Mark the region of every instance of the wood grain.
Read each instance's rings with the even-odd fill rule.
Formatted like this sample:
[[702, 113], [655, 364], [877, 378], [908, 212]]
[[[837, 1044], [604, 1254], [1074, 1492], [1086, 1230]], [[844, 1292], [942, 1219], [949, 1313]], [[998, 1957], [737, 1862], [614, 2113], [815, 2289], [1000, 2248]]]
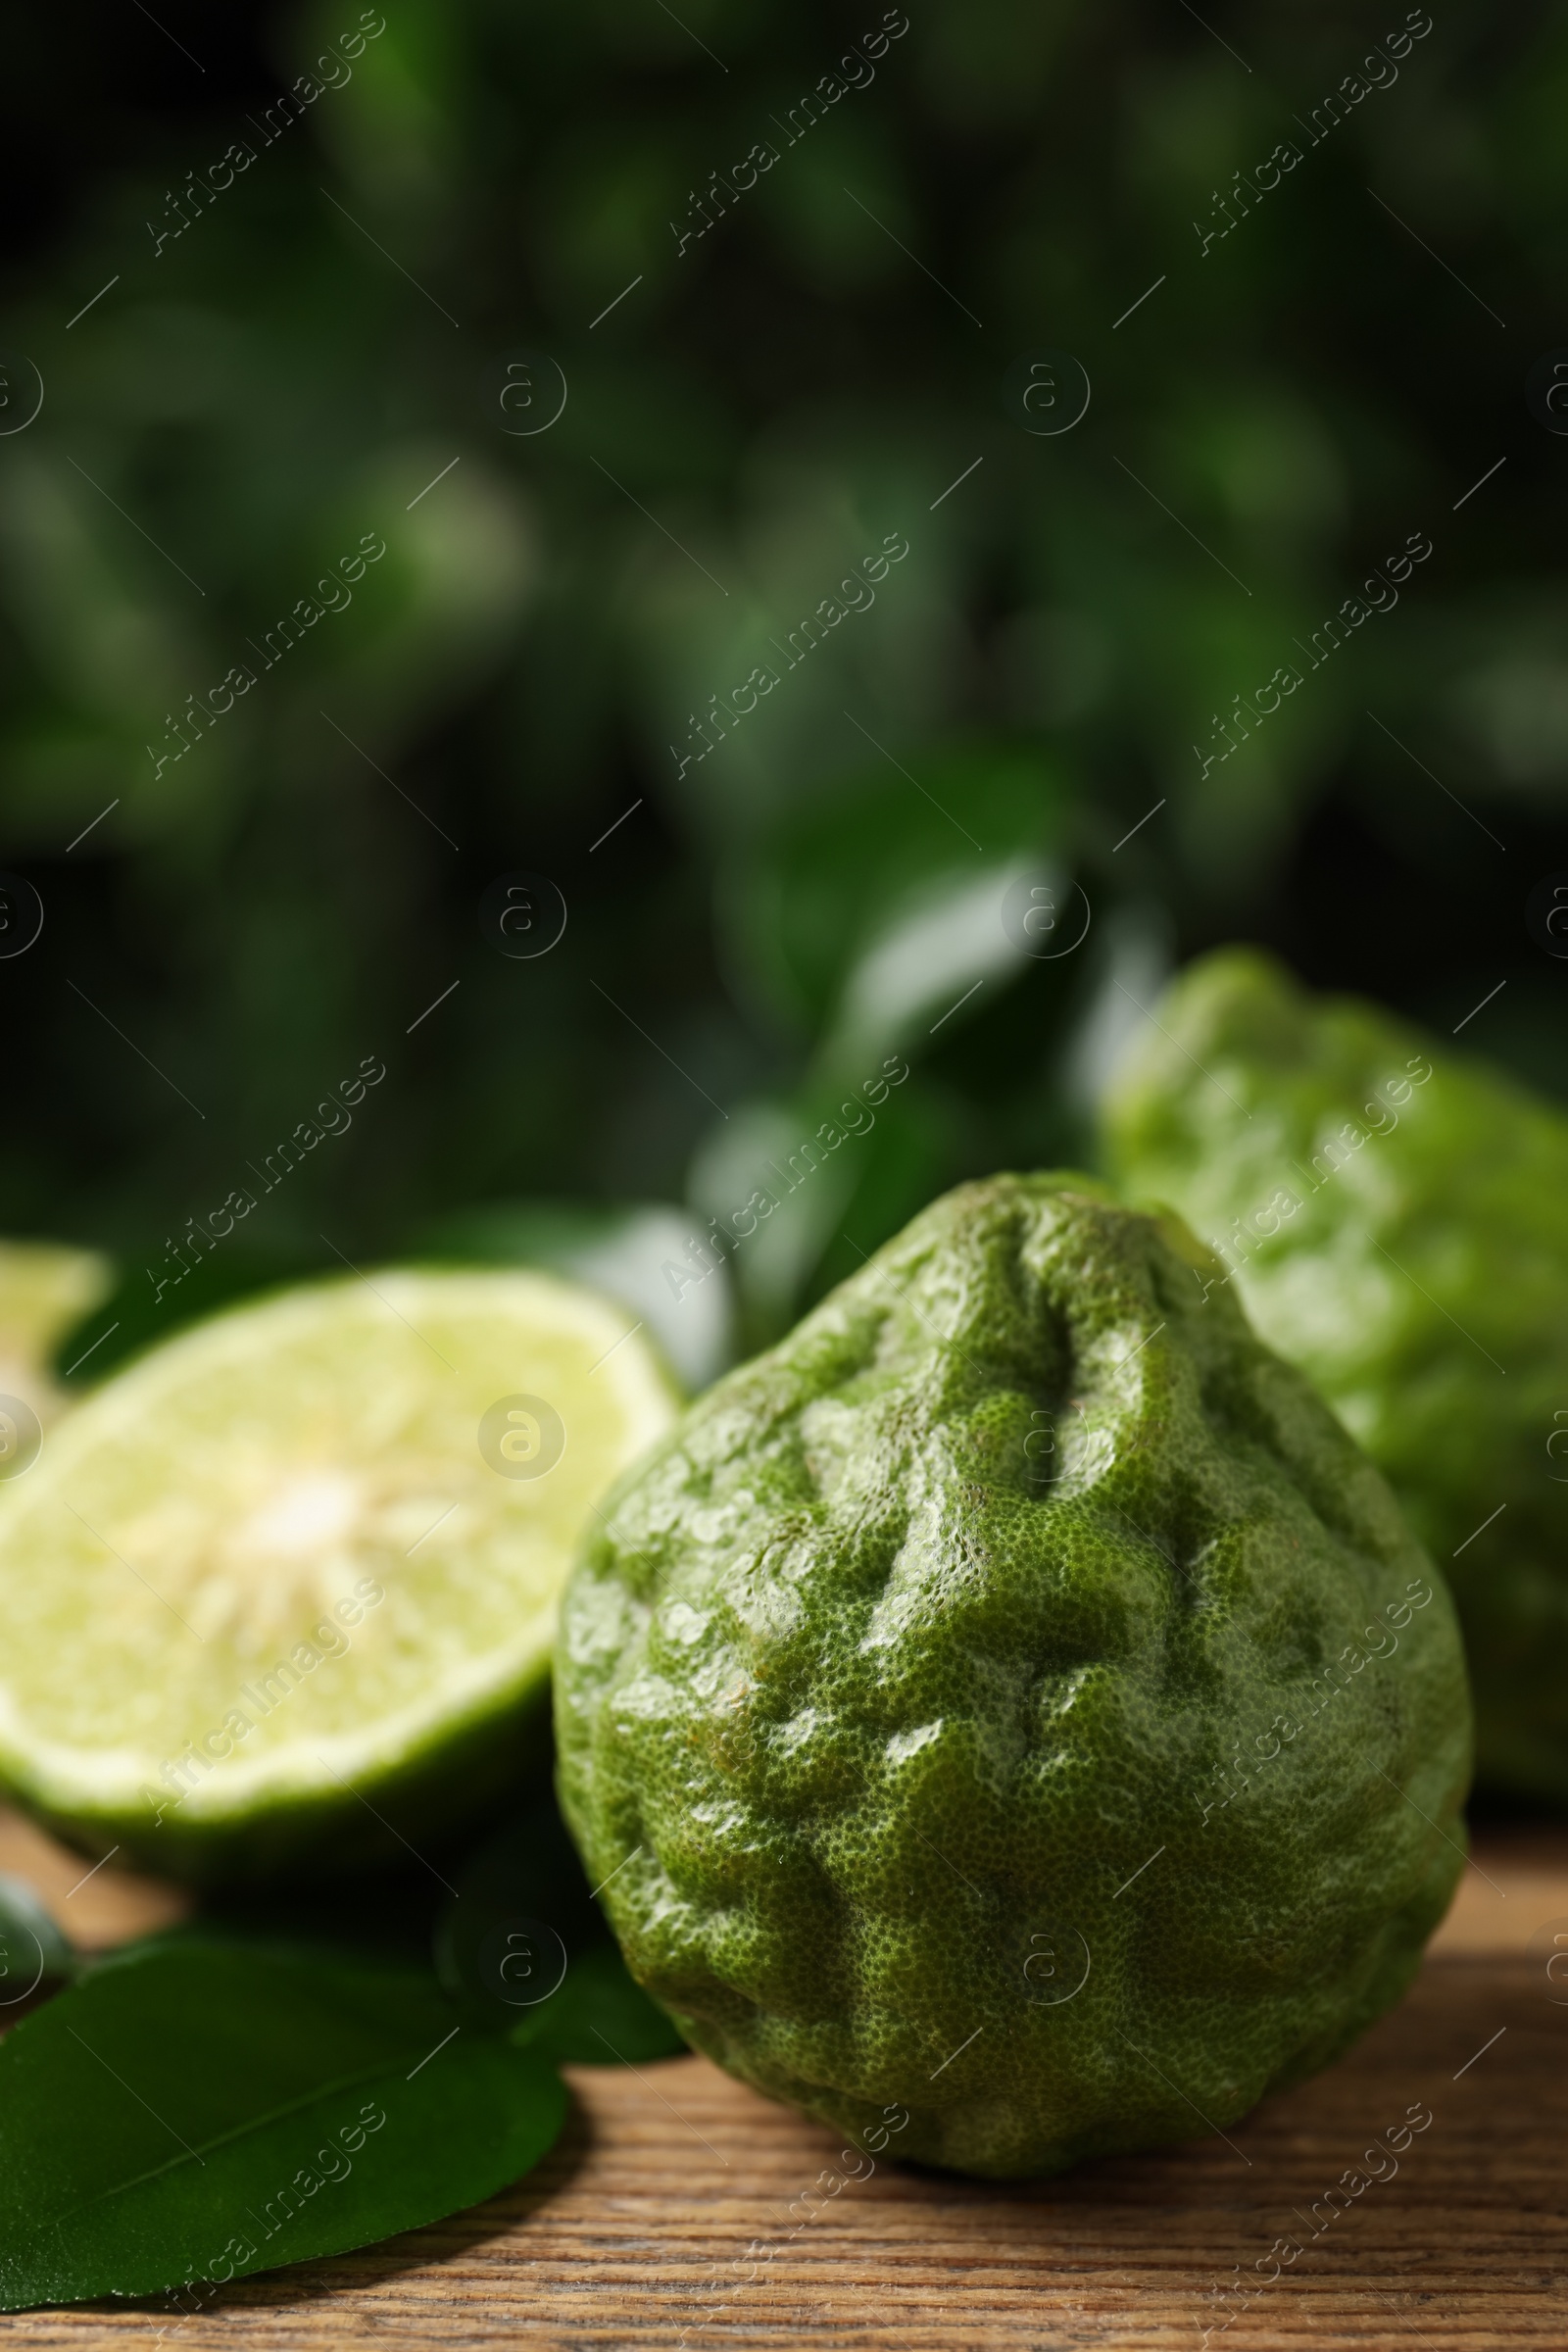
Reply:
[[[1545, 1975], [1541, 1931], [1568, 1930], [1568, 1831], [1486, 1837], [1411, 1997], [1328, 2076], [1265, 2104], [1242, 2126], [1154, 2157], [1101, 2162], [1064, 2180], [1001, 2188], [879, 2165], [813, 2207], [800, 2202], [824, 2170], [842, 2180], [837, 2140], [689, 2056], [641, 2071], [571, 2069], [577, 2107], [561, 2144], [535, 2176], [483, 2207], [380, 2247], [220, 2289], [189, 2317], [163, 2305], [77, 2307], [0, 2320], [7, 2345], [84, 2347], [158, 2335], [186, 2352], [288, 2352], [365, 2344], [560, 2347], [864, 2347], [866, 2352], [1064, 2352], [1067, 2347], [1201, 2352], [1204, 2341], [1227, 2352], [1411, 2352], [1568, 2346], [1568, 2013]], [[1412, 2104], [1431, 2109], [1432, 2125], [1330, 2225], [1325, 2193]], [[164, 1890], [121, 1880], [112, 1865], [92, 1882], [101, 1933], [125, 1933], [170, 1900]], [[34, 1853], [29, 1877], [65, 1912], [59, 1856]], [[0, 1819], [0, 1868], [24, 1869], [30, 1839]], [[1304, 2249], [1266, 2283], [1271, 2245], [1294, 2234]], [[1252, 2300], [1225, 2293], [1247, 2276]], [[1302, 2218], [1318, 2200], [1320, 2234]]]

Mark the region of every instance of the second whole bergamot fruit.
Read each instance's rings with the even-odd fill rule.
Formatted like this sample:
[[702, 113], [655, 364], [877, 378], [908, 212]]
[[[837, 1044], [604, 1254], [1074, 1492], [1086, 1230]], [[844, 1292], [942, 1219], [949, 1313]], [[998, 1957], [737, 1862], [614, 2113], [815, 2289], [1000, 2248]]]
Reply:
[[1108, 1162], [1128, 1196], [1171, 1204], [1227, 1261], [1218, 1279], [1236, 1290], [1260, 1335], [1311, 1378], [1393, 1486], [1414, 1529], [1452, 1581], [1475, 1692], [1479, 1777], [1493, 1788], [1568, 1809], [1568, 1119], [1562, 1107], [1478, 1056], [1446, 1047], [1384, 1008], [1356, 998], [1314, 996], [1269, 956], [1227, 948], [1185, 969], [1113, 1069], [1101, 1110]]

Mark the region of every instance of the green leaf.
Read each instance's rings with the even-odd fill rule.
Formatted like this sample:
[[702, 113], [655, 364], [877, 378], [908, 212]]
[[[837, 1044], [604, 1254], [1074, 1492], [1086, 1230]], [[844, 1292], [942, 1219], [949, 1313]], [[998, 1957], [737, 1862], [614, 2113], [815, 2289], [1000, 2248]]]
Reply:
[[156, 2292], [197, 2280], [222, 2281], [361, 2245], [437, 2219], [487, 2197], [528, 2170], [553, 2143], [565, 2114], [566, 2092], [543, 2057], [479, 2030], [420, 1977], [208, 1942], [166, 1942], [97, 1969], [26, 2020], [0, 2045], [0, 2308]]
[[686, 2053], [687, 2045], [667, 2016], [632, 1979], [613, 1941], [607, 1939], [582, 1951], [571, 1963], [559, 1989], [535, 2010], [522, 2013], [509, 2035], [514, 2044], [556, 2060], [592, 2064], [638, 2064]]
[[728, 1288], [722, 1276], [675, 1298], [662, 1268], [667, 1260], [685, 1260], [694, 1229], [688, 1212], [658, 1203], [600, 1206], [522, 1199], [466, 1209], [426, 1223], [411, 1239], [409, 1254], [420, 1261], [538, 1265], [614, 1297], [643, 1323], [689, 1393], [703, 1390], [732, 1359]]
[[1071, 796], [1061, 763], [1036, 749], [976, 744], [939, 754], [899, 751], [899, 765], [880, 764], [849, 777], [832, 796], [800, 804], [729, 867], [720, 892], [720, 923], [732, 964], [774, 1014], [819, 1044], [829, 1079], [853, 1079], [900, 1043], [926, 1045], [930, 992], [957, 997], [975, 975], [1017, 976], [1027, 961], [1002, 928], [1001, 904], [1009, 874], [1031, 859], [1066, 864]]
[[475, 2016], [506, 2032], [513, 2045], [552, 2058], [582, 2063], [638, 2063], [683, 2053], [686, 2045], [664, 2014], [631, 1978], [588, 1888], [568, 1834], [552, 1799], [545, 1801], [479, 1850], [460, 1875], [458, 1893], [443, 1906], [434, 1940], [437, 1971], [444, 1986]]

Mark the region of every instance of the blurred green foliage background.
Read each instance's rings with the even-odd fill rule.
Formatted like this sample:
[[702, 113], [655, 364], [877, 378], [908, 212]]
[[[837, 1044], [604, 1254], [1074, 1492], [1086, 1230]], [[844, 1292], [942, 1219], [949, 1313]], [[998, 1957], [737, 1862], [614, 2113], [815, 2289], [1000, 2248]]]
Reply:
[[[908, 0], [907, 26], [790, 142], [791, 114], [884, 12], [756, 0], [441, 0], [318, 7], [28, 12], [15, 24], [3, 106], [11, 244], [0, 331], [16, 416], [33, 364], [46, 394], [36, 420], [0, 438], [0, 865], [41, 892], [43, 936], [0, 970], [7, 1051], [0, 1228], [104, 1244], [151, 1312], [151, 1268], [368, 1055], [389, 1074], [213, 1257], [212, 1280], [463, 1243], [464, 1211], [489, 1206], [478, 1247], [531, 1249], [543, 1201], [591, 1208], [669, 1202], [656, 1255], [729, 1215], [888, 1058], [910, 1073], [731, 1259], [738, 1315], [709, 1352], [768, 1337], [940, 1188], [967, 1174], [1080, 1155], [1097, 1071], [1175, 958], [1234, 935], [1273, 944], [1315, 983], [1373, 991], [1447, 1031], [1500, 978], [1509, 983], [1464, 1039], [1568, 1092], [1559, 970], [1525, 934], [1528, 890], [1567, 858], [1568, 685], [1558, 511], [1568, 448], [1530, 416], [1525, 372], [1563, 341], [1568, 15], [1434, 0], [1430, 30], [1313, 145], [1310, 119], [1406, 11], [1292, 0], [1263, 11], [1149, 0]], [[554, 879], [569, 910], [561, 944], [529, 961], [497, 955], [477, 920], [486, 886], [518, 868]], [[1072, 352], [1094, 388], [1073, 430], [1037, 436], [1003, 397], [1012, 362]], [[1398, 597], [1314, 671], [1294, 651], [1413, 532], [1434, 544]], [[792, 668], [789, 634], [891, 536], [909, 552]], [[267, 636], [368, 533], [387, 552], [267, 668]], [[1293, 661], [1303, 686], [1221, 762], [1215, 719]], [[1005, 893], [1031, 876], [1050, 891], [1065, 953], [1024, 955]], [[530, 353], [539, 415], [555, 361], [568, 399], [549, 429], [517, 434], [503, 369]], [[700, 761], [696, 720], [767, 662], [780, 680]], [[178, 757], [173, 724], [239, 663], [257, 682]], [[1260, 196], [1256, 168], [1286, 139], [1302, 161]], [[743, 190], [734, 169], [763, 140], [779, 160]], [[320, 85], [286, 129], [280, 93]]]

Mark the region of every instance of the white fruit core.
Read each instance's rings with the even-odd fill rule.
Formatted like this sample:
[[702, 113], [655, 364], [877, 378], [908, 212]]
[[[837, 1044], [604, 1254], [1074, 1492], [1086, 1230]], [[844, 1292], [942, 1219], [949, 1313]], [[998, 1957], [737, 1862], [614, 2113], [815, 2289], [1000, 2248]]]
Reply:
[[282, 1557], [294, 1562], [333, 1545], [353, 1528], [364, 1506], [360, 1482], [345, 1473], [330, 1472], [296, 1478], [283, 1485], [262, 1507], [251, 1512], [232, 1537], [235, 1553], [251, 1558]]

